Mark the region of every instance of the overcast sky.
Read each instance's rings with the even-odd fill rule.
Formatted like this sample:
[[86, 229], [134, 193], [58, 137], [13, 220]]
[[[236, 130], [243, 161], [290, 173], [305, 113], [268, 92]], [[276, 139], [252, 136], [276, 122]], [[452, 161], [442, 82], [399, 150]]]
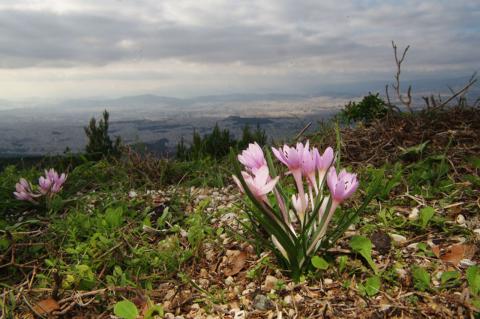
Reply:
[[280, 0], [231, 1], [131, 0], [0, 0], [0, 99], [45, 98], [49, 99], [100, 96], [111, 97], [149, 93], [181, 97], [211, 94], [262, 92], [310, 93], [325, 84], [387, 79], [394, 73], [394, 67], [390, 40], [395, 40], [399, 46], [412, 45], [404, 70], [407, 77], [435, 78], [468, 75], [480, 67], [480, 0], [345, 1], [341, 0], [286, 1]]

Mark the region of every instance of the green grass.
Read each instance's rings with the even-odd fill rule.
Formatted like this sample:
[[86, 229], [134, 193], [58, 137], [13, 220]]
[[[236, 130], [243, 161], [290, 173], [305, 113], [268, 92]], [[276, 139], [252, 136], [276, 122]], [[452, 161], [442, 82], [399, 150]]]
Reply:
[[[20, 176], [35, 181], [42, 173], [38, 166], [7, 166], [0, 173], [0, 250], [2, 256], [0, 274], [1, 285], [7, 292], [0, 306], [10, 308], [12, 313], [25, 307], [13, 295], [18, 292], [15, 287], [26, 280], [35, 265], [32, 288], [59, 288], [63, 291], [96, 289], [126, 286], [152, 290], [166, 280], [175, 280], [187, 285], [196, 279], [184, 280], [196, 274], [190, 267], [204, 258], [204, 243], [211, 243], [219, 249], [223, 249], [221, 235], [227, 232], [213, 228], [210, 219], [243, 207], [208, 212], [209, 198], [196, 202], [189, 192], [190, 187], [221, 187], [231, 184], [231, 165], [228, 161], [205, 158], [194, 161], [143, 160], [139, 158], [126, 157], [115, 161], [102, 160], [97, 162], [82, 160], [62, 166], [52, 162], [47, 165], [60, 169], [68, 169], [69, 177], [59, 198], [47, 206], [35, 206], [15, 200], [12, 193]], [[386, 163], [381, 167], [363, 166], [356, 169], [362, 182], [358, 197], [350, 205], [355, 206], [364, 194], [369, 182], [379, 175], [383, 178], [382, 190], [357, 221], [356, 230], [367, 239], [376, 231], [398, 234], [411, 238], [423, 234], [434, 233], [437, 238], [464, 237], [468, 243], [475, 240], [471, 230], [456, 225], [443, 209], [462, 200], [464, 211], [474, 216], [479, 213], [475, 198], [479, 197], [478, 157], [466, 158], [462, 164], [470, 170], [468, 174], [458, 174], [446, 156], [446, 151], [435, 154], [424, 154], [416, 158], [400, 159], [394, 163]], [[306, 277], [307, 283], [314, 283], [324, 278], [331, 278], [343, 284], [345, 290], [350, 289], [353, 277], [357, 279], [359, 293], [365, 298], [373, 298], [381, 292], [394, 292], [401, 284], [398, 269], [404, 270], [412, 279], [411, 286], [401, 288], [421, 292], [438, 293], [452, 291], [461, 291], [463, 287], [470, 287], [478, 300], [478, 274], [471, 269], [468, 281], [464, 268], [441, 276], [439, 287], [432, 284], [437, 270], [441, 265], [426, 244], [427, 237], [419, 239], [418, 250], [408, 260], [394, 247], [389, 253], [390, 263], [383, 268], [376, 259], [366, 261], [362, 256], [370, 254], [373, 250], [366, 245], [367, 252], [354, 251], [350, 254], [331, 253], [322, 257], [327, 264]], [[264, 274], [279, 269], [274, 256], [267, 256], [252, 265], [245, 275], [250, 280], [259, 282]], [[165, 200], [166, 209], [161, 208], [146, 191], [162, 189], [171, 188], [169, 198]], [[209, 301], [219, 302], [226, 300], [222, 288], [215, 286], [206, 292]], [[422, 210], [418, 220], [410, 220], [407, 213], [400, 213], [399, 208], [409, 211], [418, 206]], [[416, 255], [433, 261], [427, 267], [411, 263]], [[112, 305], [104, 304], [97, 311], [110, 311]], [[349, 249], [349, 241], [341, 242], [342, 248]], [[134, 189], [139, 195], [132, 198], [128, 193]], [[412, 294], [410, 300], [415, 306], [417, 296]], [[13, 260], [11, 248], [16, 246]], [[325, 131], [332, 131], [331, 127], [325, 126]]]

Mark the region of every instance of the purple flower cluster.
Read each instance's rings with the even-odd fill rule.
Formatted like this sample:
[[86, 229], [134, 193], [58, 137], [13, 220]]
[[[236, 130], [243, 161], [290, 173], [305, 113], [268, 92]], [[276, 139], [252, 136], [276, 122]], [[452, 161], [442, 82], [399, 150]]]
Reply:
[[38, 188], [38, 192], [35, 192], [30, 182], [23, 178], [15, 185], [16, 190], [13, 194], [18, 200], [29, 201], [36, 204], [36, 199], [42, 196], [51, 197], [61, 191], [65, 182], [68, 176], [64, 173], [60, 175], [53, 169], [49, 170], [45, 170], [45, 176], [41, 176], [39, 179]]
[[[292, 218], [285, 199], [281, 197], [276, 187], [279, 177], [271, 178], [268, 166], [262, 149], [257, 143], [251, 144], [238, 156], [238, 160], [244, 165], [245, 169], [241, 173], [246, 185], [255, 198], [264, 205], [270, 205], [267, 195], [273, 191], [280, 211], [284, 221], [294, 233], [299, 227], [302, 232], [306, 219], [314, 214], [319, 214], [317, 226], [320, 230], [312, 245], [316, 245], [325, 234], [328, 225], [337, 207], [354, 193], [359, 185], [356, 174], [350, 173], [343, 169], [338, 174], [334, 166], [334, 151], [330, 146], [321, 154], [316, 147], [310, 147], [308, 140], [305, 144], [297, 143], [295, 147], [286, 146], [271, 149], [276, 158], [288, 168], [288, 174], [293, 176], [298, 194], [292, 194], [291, 204], [296, 217]], [[234, 176], [235, 181], [242, 192], [244, 192], [243, 186], [238, 178]], [[323, 203], [319, 210], [314, 213], [315, 204], [319, 202]], [[323, 195], [324, 184], [328, 185], [329, 195]]]

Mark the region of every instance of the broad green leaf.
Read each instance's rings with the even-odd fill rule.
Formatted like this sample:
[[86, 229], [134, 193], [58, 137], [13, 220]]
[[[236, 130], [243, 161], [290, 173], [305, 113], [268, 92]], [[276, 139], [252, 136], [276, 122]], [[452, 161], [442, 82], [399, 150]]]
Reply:
[[112, 228], [116, 228], [120, 227], [123, 223], [123, 209], [120, 207], [116, 208], [108, 208], [106, 211], [105, 216], [105, 220], [108, 226]]
[[114, 314], [119, 317], [123, 319], [134, 319], [139, 315], [138, 310], [133, 302], [132, 302], [128, 300], [124, 300], [115, 304], [114, 309]]
[[412, 270], [412, 275], [414, 283], [415, 288], [421, 291], [425, 291], [429, 289], [430, 287], [430, 282], [431, 278], [429, 273], [423, 268], [416, 266], [414, 266]]
[[338, 257], [339, 271], [341, 274], [345, 269], [347, 264], [348, 258], [346, 255], [343, 255]]
[[471, 266], [467, 269], [466, 274], [466, 276], [471, 293], [476, 296], [480, 295], [480, 267], [478, 266]]
[[371, 256], [372, 249], [372, 245], [371, 240], [363, 236], [360, 236], [356, 235], [358, 236], [353, 236], [350, 241], [350, 246], [354, 252], [355, 252], [361, 255], [367, 262], [374, 271], [376, 275], [378, 272], [377, 268]]
[[312, 265], [317, 269], [321, 270], [325, 270], [328, 269], [329, 265], [327, 261], [323, 258], [318, 256], [314, 256], [311, 260]]
[[419, 213], [419, 218], [420, 224], [422, 228], [426, 228], [429, 222], [432, 218], [433, 217], [435, 212], [433, 208], [431, 207], [425, 207], [421, 209]]
[[454, 282], [460, 278], [460, 273], [457, 271], [445, 271], [447, 272], [443, 272], [441, 276], [441, 284], [444, 286], [448, 283]]
[[369, 278], [368, 278], [365, 283], [365, 291], [367, 295], [371, 297], [376, 295], [380, 291], [381, 281], [379, 277], [377, 276], [373, 276]]
[[149, 307], [144, 316], [144, 319], [151, 319], [155, 317], [153, 316], [158, 316], [163, 317], [164, 315], [164, 311], [162, 306], [160, 305], [155, 305], [151, 307]]

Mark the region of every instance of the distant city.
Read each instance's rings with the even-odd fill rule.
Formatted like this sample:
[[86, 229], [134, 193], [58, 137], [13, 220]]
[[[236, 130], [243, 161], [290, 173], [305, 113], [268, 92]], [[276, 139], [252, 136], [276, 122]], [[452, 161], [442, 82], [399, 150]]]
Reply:
[[[87, 141], [83, 129], [92, 117], [100, 118], [104, 109], [110, 112], [110, 135], [120, 136], [125, 144], [144, 144], [150, 151], [163, 155], [172, 154], [182, 136], [188, 144], [195, 130], [202, 134], [209, 133], [215, 124], [228, 129], [234, 135], [238, 136], [246, 124], [253, 128], [258, 125], [265, 130], [270, 139], [281, 140], [290, 137], [311, 122], [311, 130], [317, 129], [319, 122], [334, 115], [350, 100], [357, 100], [369, 93], [365, 86], [370, 85], [374, 92], [381, 92], [382, 84], [365, 83], [357, 86], [343, 86], [341, 90], [331, 90], [322, 92], [316, 95], [279, 94], [244, 94], [216, 95], [184, 99], [152, 95], [131, 96], [113, 99], [84, 99], [70, 100], [54, 103], [34, 104], [17, 104], [0, 100], [0, 157], [57, 154], [63, 153], [67, 148], [72, 152], [82, 152]], [[421, 104], [421, 96], [435, 92], [434, 87], [446, 89], [434, 81], [423, 82], [418, 80], [414, 85], [417, 90], [415, 96], [417, 103]], [[453, 86], [464, 83], [465, 78], [446, 81]], [[478, 86], [468, 94], [479, 97]], [[441, 94], [449, 94], [445, 89]]]

